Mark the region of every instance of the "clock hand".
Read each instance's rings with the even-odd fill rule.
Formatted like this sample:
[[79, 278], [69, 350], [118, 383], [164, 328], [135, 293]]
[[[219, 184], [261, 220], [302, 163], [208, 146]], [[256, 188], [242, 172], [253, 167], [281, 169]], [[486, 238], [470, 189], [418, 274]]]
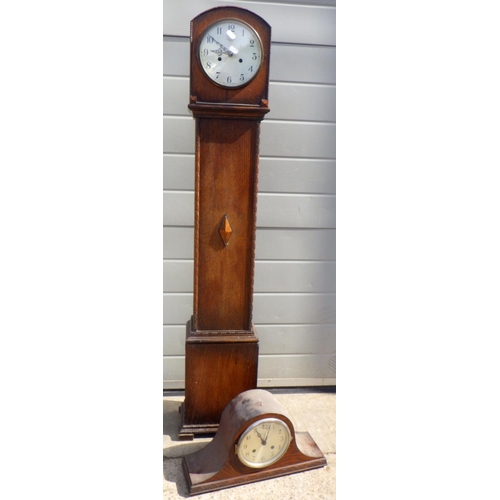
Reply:
[[260, 435], [259, 430], [258, 432], [256, 428], [255, 431], [256, 432], [258, 436], [261, 441], [261, 442], [264, 446], [266, 443], [262, 438], [261, 433]]
[[238, 49], [234, 48], [236, 47], [231, 47], [229, 50], [229, 52], [226, 52], [220, 48], [216, 50], [213, 50], [212, 48], [211, 52], [216, 53], [219, 57], [223, 54], [225, 53], [231, 57], [234, 55], [236, 55], [238, 53]]
[[262, 437], [261, 440], [263, 445], [265, 446], [267, 444], [267, 440], [271, 429], [268, 429], [265, 439], [262, 442]]
[[264, 442], [264, 446], [266, 444], [267, 440], [268, 437], [271, 429], [268, 429]]
[[219, 57], [225, 52], [220, 48], [216, 49], [218, 50], [213, 50], [213, 49], [210, 51], [216, 53]]
[[[211, 36], [214, 41], [223, 49], [224, 53], [231, 57], [232, 56], [238, 53], [238, 49], [232, 46], [228, 49], [222, 44], [215, 39], [212, 34], [209, 33], [208, 35]], [[214, 51], [212, 50], [212, 52], [216, 52]]]

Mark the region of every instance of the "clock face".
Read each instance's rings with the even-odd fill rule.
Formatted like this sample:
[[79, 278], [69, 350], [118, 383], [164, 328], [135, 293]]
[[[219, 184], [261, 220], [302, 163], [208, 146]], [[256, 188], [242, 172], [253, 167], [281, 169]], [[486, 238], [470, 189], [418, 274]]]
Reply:
[[286, 423], [281, 420], [274, 418], [265, 418], [254, 423], [246, 429], [239, 439], [237, 447], [237, 454], [241, 462], [246, 465], [253, 468], [261, 468], [269, 466], [279, 460], [286, 453], [291, 441], [291, 433]]
[[249, 25], [239, 20], [233, 19], [221, 19], [207, 28], [201, 38], [198, 49], [198, 56], [200, 64], [204, 72], [214, 83], [223, 87], [234, 88], [243, 86], [250, 82], [256, 75], [261, 67], [263, 54], [261, 40], [256, 31]]

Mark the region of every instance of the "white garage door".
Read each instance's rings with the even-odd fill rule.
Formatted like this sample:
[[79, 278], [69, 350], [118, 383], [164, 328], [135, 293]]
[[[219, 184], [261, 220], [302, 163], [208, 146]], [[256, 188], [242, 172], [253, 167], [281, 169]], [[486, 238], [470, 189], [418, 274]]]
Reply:
[[251, 10], [265, 19], [272, 27], [269, 106], [271, 110], [262, 123], [256, 248], [254, 320], [260, 341], [258, 387], [335, 385], [335, 5], [331, 0], [273, 2], [196, 0], [185, 2], [164, 0], [163, 72], [164, 76], [164, 174], [164, 343], [164, 389], [184, 388], [184, 354], [185, 324], [192, 314], [194, 194], [194, 121], [187, 108], [189, 96], [189, 36], [190, 20], [203, 11], [216, 6], [235, 5]]

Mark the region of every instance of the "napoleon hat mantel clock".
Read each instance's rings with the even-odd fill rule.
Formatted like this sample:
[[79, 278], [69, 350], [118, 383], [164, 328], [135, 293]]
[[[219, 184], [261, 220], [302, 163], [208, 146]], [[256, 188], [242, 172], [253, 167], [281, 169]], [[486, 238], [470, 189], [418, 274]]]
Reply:
[[245, 9], [234, 7], [217, 7], [204, 12], [191, 21], [190, 88], [189, 106], [196, 123], [195, 176], [194, 283], [193, 314], [186, 327], [185, 400], [181, 407], [180, 439], [191, 439], [197, 434], [216, 433], [224, 407], [239, 393], [257, 387], [258, 340], [252, 320], [260, 122], [269, 111], [268, 96], [271, 28], [261, 17]]
[[293, 424], [288, 413], [268, 391], [255, 389], [238, 394], [226, 407], [222, 415], [218, 432], [213, 440], [200, 450], [183, 458], [183, 470], [190, 495], [198, 494], [318, 468], [327, 465], [326, 459], [308, 432], [295, 432]]

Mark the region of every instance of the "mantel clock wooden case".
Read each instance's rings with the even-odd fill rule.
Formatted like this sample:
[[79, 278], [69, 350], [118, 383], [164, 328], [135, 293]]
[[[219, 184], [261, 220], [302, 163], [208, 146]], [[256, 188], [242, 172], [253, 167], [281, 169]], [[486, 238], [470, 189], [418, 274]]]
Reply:
[[182, 464], [190, 496], [194, 495], [309, 470], [325, 466], [327, 462], [325, 457], [308, 432], [296, 432], [289, 414], [268, 391], [256, 389], [243, 392], [234, 398], [223, 411], [219, 429], [214, 439], [202, 449], [194, 453], [184, 456]]
[[181, 408], [182, 420], [179, 438], [192, 439], [195, 434], [216, 433], [223, 409], [239, 393], [257, 387], [258, 339], [252, 321], [260, 122], [269, 111], [268, 98], [271, 28], [262, 18], [247, 10], [235, 7], [217, 7], [201, 14], [191, 21], [190, 86], [189, 108], [196, 122], [195, 186], [195, 231], [193, 316], [187, 324], [185, 382], [185, 400]]

